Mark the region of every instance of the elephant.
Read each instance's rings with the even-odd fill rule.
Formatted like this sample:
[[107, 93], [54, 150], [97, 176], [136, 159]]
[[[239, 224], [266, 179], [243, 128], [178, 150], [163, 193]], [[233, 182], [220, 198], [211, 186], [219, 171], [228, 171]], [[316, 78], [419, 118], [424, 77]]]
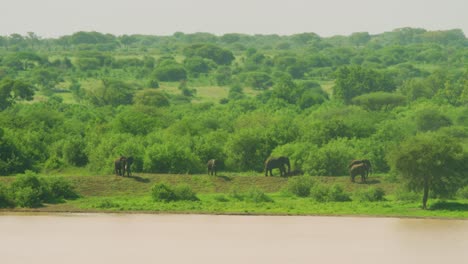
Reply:
[[212, 175], [216, 176], [216, 170], [217, 160], [215, 159], [210, 159], [207, 163], [207, 165], [208, 175]]
[[114, 171], [117, 176], [124, 176], [125, 170], [126, 158], [123, 156], [121, 156], [115, 160], [114, 161]]
[[133, 157], [130, 156], [130, 157], [121, 156], [114, 161], [115, 174], [118, 176], [125, 176], [126, 173], [129, 178], [131, 175], [131, 166], [133, 162]]
[[126, 172], [127, 173], [127, 177], [130, 177], [132, 175], [131, 170], [131, 165], [132, 165], [134, 160], [132, 156], [130, 156], [126, 158], [125, 160], [123, 174], [124, 177]]
[[361, 175], [361, 182], [365, 182], [366, 181], [366, 177], [368, 170], [366, 163], [357, 163], [359, 164], [355, 164], [350, 167], [349, 172], [351, 177], [351, 181], [354, 182], [355, 182], [355, 176], [360, 175]]
[[366, 179], [372, 172], [372, 166], [370, 160], [366, 159], [361, 159], [363, 160], [355, 160], [351, 161], [349, 165], [348, 164], [348, 169], [350, 169], [353, 165], [360, 164], [365, 164], [367, 168], [366, 173]]
[[[270, 174], [270, 176], [273, 176], [272, 171], [272, 169], [277, 168], [280, 170], [280, 176], [286, 176], [290, 174], [290, 161], [288, 157], [284, 156], [279, 156], [281, 157], [270, 157], [266, 160], [264, 164], [265, 166], [265, 176], [268, 176], [268, 171]], [[287, 173], [285, 169], [285, 168], [285, 164], [288, 168]]]

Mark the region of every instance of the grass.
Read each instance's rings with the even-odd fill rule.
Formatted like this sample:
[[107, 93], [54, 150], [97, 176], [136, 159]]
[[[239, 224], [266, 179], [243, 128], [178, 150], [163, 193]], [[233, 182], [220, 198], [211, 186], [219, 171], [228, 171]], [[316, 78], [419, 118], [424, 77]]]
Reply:
[[[99, 212], [149, 212], [182, 213], [237, 214], [296, 215], [342, 215], [365, 216], [410, 217], [463, 218], [468, 218], [468, 200], [442, 201], [433, 199], [429, 200], [429, 210], [422, 210], [420, 201], [412, 202], [405, 202], [395, 201], [392, 194], [398, 188], [398, 184], [386, 180], [385, 176], [371, 176], [368, 184], [350, 183], [349, 177], [315, 177], [316, 181], [324, 185], [340, 184], [352, 196], [360, 191], [373, 187], [380, 187], [386, 192], [385, 201], [375, 202], [358, 202], [357, 200], [344, 202], [318, 202], [309, 197], [300, 198], [290, 194], [285, 191], [288, 179], [279, 177], [265, 177], [261, 175], [237, 175], [233, 173], [221, 173], [217, 176], [197, 175], [139, 174], [129, 178], [125, 178], [112, 175], [90, 175], [76, 174], [80, 171], [68, 171], [60, 174], [69, 179], [75, 187], [81, 198], [60, 204], [48, 204], [41, 208], [31, 210], [38, 211]], [[154, 202], [151, 197], [150, 191], [152, 186], [160, 182], [165, 182], [172, 185], [181, 184], [188, 184], [196, 193], [200, 201]], [[253, 188], [258, 193], [264, 192], [272, 201], [261, 200], [257, 202], [247, 199], [239, 199], [238, 195], [247, 195]], [[7, 184], [12, 182], [15, 177], [1, 177], [0, 181]], [[28, 209], [16, 209], [24, 211]]]

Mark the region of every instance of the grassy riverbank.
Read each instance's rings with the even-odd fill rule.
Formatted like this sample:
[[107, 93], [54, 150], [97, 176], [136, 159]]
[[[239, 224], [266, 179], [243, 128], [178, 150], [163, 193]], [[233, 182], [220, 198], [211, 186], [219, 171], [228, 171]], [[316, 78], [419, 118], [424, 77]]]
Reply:
[[[64, 176], [70, 181], [80, 195], [80, 198], [55, 204], [45, 204], [41, 207], [32, 209], [20, 208], [2, 210], [13, 211], [72, 212], [136, 212], [234, 214], [302, 215], [343, 215], [366, 216], [413, 217], [468, 218], [468, 200], [448, 201], [430, 200], [430, 210], [422, 210], [420, 201], [397, 201], [394, 196], [400, 185], [382, 176], [371, 176], [367, 184], [351, 183], [348, 177], [314, 177], [315, 181], [324, 186], [340, 185], [345, 193], [350, 195], [353, 201], [337, 202], [320, 202], [310, 197], [301, 198], [287, 192], [288, 178], [225, 174], [217, 176], [197, 175], [139, 174], [129, 178], [118, 177], [109, 175], [95, 176], [78, 176], [68, 175]], [[190, 186], [197, 194], [199, 201], [156, 202], [151, 198], [151, 187], [160, 182], [164, 182], [173, 185], [184, 184]], [[372, 202], [368, 201], [360, 201], [356, 198], [356, 194], [371, 188], [381, 188], [385, 193], [384, 200]], [[267, 199], [248, 199], [249, 193], [265, 195]], [[0, 181], [8, 185], [16, 177], [2, 177]]]

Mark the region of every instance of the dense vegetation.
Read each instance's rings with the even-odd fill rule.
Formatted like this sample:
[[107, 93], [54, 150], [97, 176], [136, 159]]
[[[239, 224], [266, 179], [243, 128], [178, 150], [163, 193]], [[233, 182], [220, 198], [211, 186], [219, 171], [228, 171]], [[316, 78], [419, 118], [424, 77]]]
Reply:
[[[402, 177], [412, 190], [423, 190], [426, 199], [429, 191], [437, 197], [451, 197], [459, 188], [467, 185], [466, 168], [468, 140], [468, 41], [461, 30], [434, 31], [412, 28], [403, 28], [375, 35], [359, 32], [351, 35], [324, 38], [310, 32], [288, 36], [228, 34], [217, 36], [206, 33], [185, 34], [178, 32], [170, 36], [127, 35], [117, 36], [95, 32], [80, 32], [55, 39], [43, 39], [33, 33], [24, 36], [17, 34], [0, 37], [0, 176], [27, 172], [54, 172], [78, 168], [97, 174], [112, 174], [113, 160], [120, 155], [134, 156], [133, 171], [149, 173], [204, 173], [207, 159], [215, 158], [221, 161], [225, 172], [261, 172], [264, 160], [271, 155], [285, 155], [290, 157], [293, 169], [315, 176], [347, 176], [349, 160], [366, 157], [372, 161], [374, 173]], [[310, 195], [329, 197], [317, 190]], [[340, 192], [338, 186], [326, 193]]]

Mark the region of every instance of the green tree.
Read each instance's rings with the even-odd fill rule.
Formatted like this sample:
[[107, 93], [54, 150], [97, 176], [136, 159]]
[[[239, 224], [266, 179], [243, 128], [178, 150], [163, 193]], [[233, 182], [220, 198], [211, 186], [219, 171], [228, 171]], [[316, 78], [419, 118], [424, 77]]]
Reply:
[[33, 87], [29, 84], [23, 81], [19, 80], [14, 80], [7, 78], [0, 81], [0, 110], [3, 110], [10, 106], [16, 102], [22, 100], [28, 100], [28, 101], [33, 99], [34, 92]]
[[391, 168], [402, 175], [410, 189], [416, 191], [423, 191], [422, 205], [423, 209], [427, 209], [427, 203], [429, 196], [429, 192], [443, 197], [447, 197], [455, 193], [466, 176], [468, 156], [464, 153], [461, 145], [454, 139], [438, 133], [430, 132], [417, 135], [406, 140], [400, 144], [394, 150], [389, 153], [388, 158]]
[[102, 79], [102, 85], [93, 88], [95, 89], [86, 90], [86, 99], [95, 105], [100, 106], [109, 105], [116, 106], [124, 104], [131, 104], [133, 99], [133, 94], [134, 90], [130, 84], [124, 82], [119, 80], [109, 79]]
[[179, 81], [187, 79], [187, 75], [186, 71], [183, 66], [176, 64], [171, 64], [167, 65], [160, 65], [154, 70], [153, 74], [158, 80], [163, 81]]
[[358, 96], [352, 99], [352, 103], [363, 107], [370, 110], [388, 110], [392, 109], [397, 106], [405, 105], [406, 101], [406, 97], [402, 95], [393, 93], [383, 92], [373, 92], [375, 93], [370, 93]]
[[395, 85], [387, 74], [371, 69], [358, 66], [348, 66], [337, 69], [336, 76], [336, 81], [333, 90], [333, 97], [348, 103], [355, 97], [367, 93], [380, 91], [391, 92], [395, 89]]
[[228, 50], [219, 47], [212, 44], [195, 44], [188, 47], [184, 50], [184, 54], [188, 57], [192, 57], [196, 56], [212, 60], [216, 63], [220, 65], [230, 65], [235, 58], [232, 52]]
[[416, 112], [415, 119], [418, 130], [425, 132], [428, 131], [434, 131], [440, 128], [444, 127], [451, 126], [453, 122], [452, 122], [450, 118], [444, 114], [438, 109], [433, 107], [426, 107]]

